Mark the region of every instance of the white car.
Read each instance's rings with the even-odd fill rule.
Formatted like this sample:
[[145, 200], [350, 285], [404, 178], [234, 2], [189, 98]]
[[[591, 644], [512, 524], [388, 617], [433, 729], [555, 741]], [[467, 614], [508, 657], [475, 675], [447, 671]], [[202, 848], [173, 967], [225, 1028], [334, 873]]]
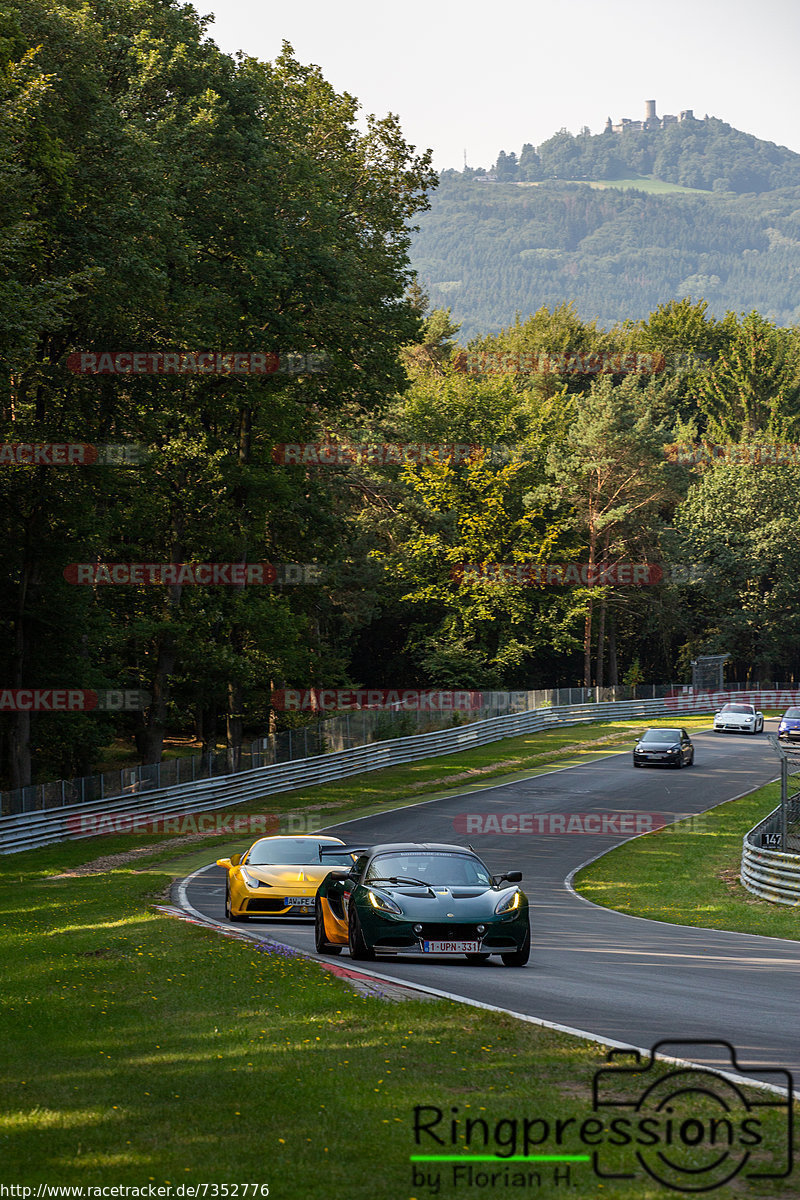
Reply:
[[763, 731], [764, 725], [764, 718], [762, 712], [756, 710], [753, 705], [742, 703], [727, 703], [720, 711], [715, 714], [713, 726], [714, 731], [733, 732], [742, 732], [757, 734]]

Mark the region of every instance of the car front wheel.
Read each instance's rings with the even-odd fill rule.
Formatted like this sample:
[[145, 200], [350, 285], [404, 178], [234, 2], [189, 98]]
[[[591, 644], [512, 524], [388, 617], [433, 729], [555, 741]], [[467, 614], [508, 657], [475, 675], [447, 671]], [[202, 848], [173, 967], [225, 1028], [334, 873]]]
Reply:
[[367, 946], [354, 904], [351, 902], [350, 906], [348, 926], [348, 944], [351, 958], [358, 960], [371, 960], [375, 958], [374, 951]]
[[342, 949], [340, 945], [331, 944], [327, 939], [324, 921], [324, 917], [321, 904], [317, 901], [315, 908], [315, 946], [317, 953], [327, 955], [334, 956], [340, 954]]
[[226, 918], [232, 922], [245, 922], [249, 919], [247, 916], [234, 913], [232, 909], [232, 901], [229, 883], [226, 887], [225, 912]]
[[511, 967], [518, 967], [525, 966], [529, 960], [531, 947], [530, 928], [528, 928], [523, 942], [518, 950], [510, 953], [505, 953], [501, 955], [504, 966]]

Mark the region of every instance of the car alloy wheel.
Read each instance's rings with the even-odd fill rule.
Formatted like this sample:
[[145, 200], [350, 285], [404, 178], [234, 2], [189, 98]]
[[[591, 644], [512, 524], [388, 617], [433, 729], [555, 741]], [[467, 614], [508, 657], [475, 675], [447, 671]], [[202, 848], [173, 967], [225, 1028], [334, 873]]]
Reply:
[[227, 919], [232, 922], [245, 922], [249, 919], [247, 916], [234, 913], [232, 909], [232, 901], [230, 889], [230, 885], [226, 883], [225, 915]]
[[525, 966], [529, 959], [531, 946], [530, 927], [528, 927], [524, 940], [519, 950], [501, 955], [504, 966], [511, 967], [516, 967]]
[[375, 952], [367, 946], [352, 898], [349, 907], [348, 936], [348, 943], [351, 958], [358, 960], [371, 960], [375, 958]]
[[324, 917], [321, 904], [317, 901], [315, 905], [315, 945], [317, 953], [327, 955], [337, 955], [341, 953], [342, 946], [332, 944], [327, 940], [324, 922]]

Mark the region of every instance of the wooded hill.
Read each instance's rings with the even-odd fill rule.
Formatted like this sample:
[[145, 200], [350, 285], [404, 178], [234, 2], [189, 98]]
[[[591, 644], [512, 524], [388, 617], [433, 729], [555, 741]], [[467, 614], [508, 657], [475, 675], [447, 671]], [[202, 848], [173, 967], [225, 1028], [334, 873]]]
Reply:
[[581, 317], [606, 325], [627, 319], [641, 319], [659, 305], [681, 297], [704, 298], [714, 316], [756, 309], [781, 326], [800, 321], [797, 286], [800, 263], [800, 155], [712, 120], [683, 122], [663, 130], [573, 137], [563, 130], [537, 149], [527, 144], [520, 156], [500, 154], [491, 176], [474, 170], [444, 172], [429, 213], [422, 214], [412, 247], [412, 262], [434, 306], [450, 307], [465, 341], [479, 333], [495, 331], [542, 306], [573, 300]]

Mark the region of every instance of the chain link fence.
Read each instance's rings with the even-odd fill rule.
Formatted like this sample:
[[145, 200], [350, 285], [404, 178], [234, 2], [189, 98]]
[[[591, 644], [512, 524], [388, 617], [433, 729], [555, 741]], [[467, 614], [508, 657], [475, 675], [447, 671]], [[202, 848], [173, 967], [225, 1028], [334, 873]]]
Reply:
[[[692, 688], [682, 684], [645, 685], [630, 687], [583, 688], [579, 687], [483, 693], [483, 706], [471, 710], [438, 712], [429, 710], [365, 709], [313, 718], [295, 728], [259, 737], [238, 747], [172, 757], [156, 764], [137, 765], [68, 780], [44, 782], [0, 793], [0, 817], [135, 795], [153, 790], [345, 750], [381, 741], [425, 733], [505, 715], [564, 705], [655, 699], [667, 696], [692, 697]], [[725, 691], [791, 689], [795, 684], [742, 684], [726, 684]]]

